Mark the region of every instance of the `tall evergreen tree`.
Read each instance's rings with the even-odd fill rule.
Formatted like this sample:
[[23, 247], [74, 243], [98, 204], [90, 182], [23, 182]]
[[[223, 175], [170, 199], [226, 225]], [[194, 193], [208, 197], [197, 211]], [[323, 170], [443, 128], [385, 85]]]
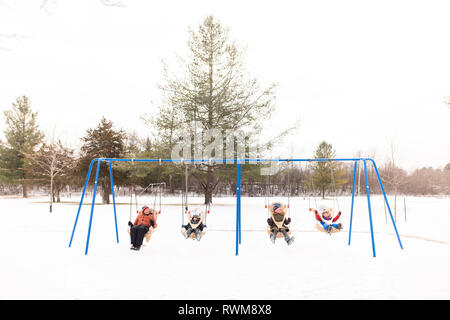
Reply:
[[[103, 117], [95, 129], [88, 129], [85, 136], [82, 138], [83, 144], [80, 150], [80, 156], [78, 165], [76, 171], [78, 176], [81, 178], [85, 177], [91, 160], [95, 158], [119, 158], [123, 157], [126, 151], [125, 144], [125, 132], [122, 130], [117, 130], [113, 128], [113, 123]], [[110, 204], [111, 185], [110, 180], [109, 169], [107, 165], [103, 164], [100, 171], [98, 183], [101, 189], [102, 201], [106, 204]], [[114, 175], [114, 183], [120, 185], [126, 177], [126, 173], [121, 170], [115, 170]], [[94, 179], [95, 174], [91, 174], [91, 179]]]
[[[325, 191], [330, 188], [334, 193], [334, 187], [338, 188], [347, 181], [342, 177], [346, 174], [342, 167], [342, 164], [336, 162], [330, 161], [321, 161], [319, 162], [314, 162], [313, 167], [313, 179], [314, 187], [320, 190], [323, 198], [325, 198]], [[328, 142], [322, 141], [318, 147], [315, 152], [314, 159], [332, 159], [336, 157], [336, 153], [331, 144], [326, 143]], [[333, 183], [333, 178], [334, 180], [334, 186]]]
[[23, 197], [27, 197], [28, 174], [29, 166], [25, 155], [34, 153], [36, 147], [41, 143], [44, 136], [39, 129], [37, 122], [37, 112], [33, 112], [31, 108], [28, 96], [21, 96], [16, 99], [12, 106], [11, 110], [4, 111], [4, 115], [6, 123], [6, 128], [4, 132], [6, 139], [6, 144], [3, 148], [0, 159], [0, 165], [1, 169], [0, 174], [7, 183], [19, 183], [22, 185]]
[[[168, 67], [165, 68], [164, 83], [161, 87], [166, 100], [154, 122], [160, 137], [166, 147], [167, 156], [177, 140], [177, 136], [182, 136], [186, 131], [196, 135], [209, 129], [218, 129], [224, 137], [227, 130], [241, 130], [256, 138], [263, 128], [263, 122], [271, 117], [274, 110], [274, 84], [262, 90], [256, 79], [247, 76], [244, 65], [243, 50], [235, 42], [230, 39], [228, 29], [224, 27], [212, 16], [208, 16], [196, 31], [190, 30], [190, 37], [188, 42], [189, 56], [186, 61], [182, 61], [182, 67], [177, 69], [182, 71], [176, 75], [170, 73]], [[203, 188], [205, 193], [205, 203], [211, 202], [212, 193], [219, 180], [221, 175], [214, 175], [215, 169], [224, 167], [216, 164], [199, 164], [191, 172]], [[210, 141], [204, 141], [199, 147], [202, 151]]]

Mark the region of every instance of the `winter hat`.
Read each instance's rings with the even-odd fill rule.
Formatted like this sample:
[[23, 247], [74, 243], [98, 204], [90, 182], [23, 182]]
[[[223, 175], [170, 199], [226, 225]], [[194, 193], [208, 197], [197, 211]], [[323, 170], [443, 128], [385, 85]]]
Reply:
[[281, 204], [279, 203], [274, 203], [273, 206], [274, 211], [279, 208], [281, 208]]
[[151, 214], [153, 213], [151, 209], [147, 206], [146, 205], [142, 207], [142, 212], [143, 212], [147, 209], [151, 210], [150, 211], [150, 215]]
[[274, 209], [274, 213], [280, 214], [278, 213], [283, 213], [283, 209], [280, 207], [278, 208], [275, 210]]

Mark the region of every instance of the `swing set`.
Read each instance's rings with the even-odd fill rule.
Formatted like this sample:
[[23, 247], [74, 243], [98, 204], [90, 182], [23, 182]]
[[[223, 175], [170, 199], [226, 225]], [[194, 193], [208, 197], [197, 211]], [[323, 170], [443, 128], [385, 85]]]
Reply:
[[392, 212], [375, 162], [372, 158], [350, 158], [328, 159], [265, 159], [217, 159], [213, 160], [209, 159], [128, 159], [106, 158], [96, 158], [91, 161], [85, 182], [70, 239], [69, 247], [71, 247], [81, 209], [91, 174], [94, 164], [97, 165], [96, 170], [87, 236], [85, 250], [85, 255], [88, 254], [90, 236], [91, 232], [100, 167], [102, 163], [106, 163], [109, 167], [115, 226], [117, 244], [119, 240], [113, 178], [112, 162], [146, 162], [163, 164], [164, 163], [176, 163], [180, 164], [189, 163], [211, 163], [212, 161], [231, 164], [236, 164], [236, 228], [235, 255], [239, 255], [239, 246], [242, 242], [241, 215], [241, 164], [248, 163], [261, 163], [270, 164], [276, 162], [324, 162], [328, 161], [333, 162], [354, 162], [351, 208], [349, 230], [348, 245], [351, 244], [352, 225], [353, 215], [356, 173], [358, 163], [362, 162], [364, 167], [366, 193], [368, 209], [373, 257], [376, 257], [375, 243], [372, 217], [372, 213], [368, 175], [367, 164], [371, 163], [376, 174], [378, 182], [394, 228], [400, 248], [404, 249], [392, 214]]

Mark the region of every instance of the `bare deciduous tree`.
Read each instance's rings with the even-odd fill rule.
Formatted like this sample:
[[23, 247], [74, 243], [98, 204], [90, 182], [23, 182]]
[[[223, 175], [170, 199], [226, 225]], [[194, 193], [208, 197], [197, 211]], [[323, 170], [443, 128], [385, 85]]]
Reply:
[[394, 141], [391, 141], [390, 148], [390, 158], [383, 167], [381, 171], [381, 177], [383, 184], [386, 184], [386, 186], [394, 195], [394, 211], [395, 221], [397, 221], [396, 216], [397, 218], [397, 198], [399, 191], [400, 187], [405, 183], [406, 176], [407, 176], [405, 171], [397, 166], [396, 159], [396, 154], [395, 145]]
[[49, 193], [50, 201], [50, 206], [49, 211], [53, 212], [53, 206], [55, 190], [55, 181], [64, 177], [70, 175], [75, 163], [72, 150], [64, 146], [60, 140], [55, 142], [53, 135], [51, 141], [47, 144], [44, 143], [36, 153], [25, 155], [33, 166], [33, 175], [38, 178], [46, 180], [50, 183], [50, 189]]

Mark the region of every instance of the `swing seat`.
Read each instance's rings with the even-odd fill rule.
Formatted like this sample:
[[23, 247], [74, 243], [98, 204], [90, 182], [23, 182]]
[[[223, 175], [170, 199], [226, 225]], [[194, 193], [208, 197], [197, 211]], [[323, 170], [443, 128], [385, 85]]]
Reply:
[[[153, 229], [154, 228], [150, 227], [148, 232], [144, 235], [144, 237], [147, 243], [148, 241], [149, 243], [152, 233], [153, 233]], [[130, 236], [130, 228], [128, 228], [127, 231]]]
[[145, 234], [144, 239], [145, 237], [146, 242], [149, 242], [153, 232], [153, 228], [152, 227], [148, 229], [150, 230]]
[[[190, 239], [195, 240], [196, 240], [196, 237], [195, 232], [192, 232], [189, 236]], [[201, 236], [202, 239], [203, 237], [206, 233], [206, 231], [202, 231]], [[182, 227], [180, 231], [183, 236], [184, 236], [183, 228]]]
[[[282, 232], [278, 231], [276, 238], [278, 239], [279, 238], [284, 238], [284, 234]], [[273, 231], [271, 227], [270, 229], [270, 225], [267, 229], [267, 232], [269, 236], [271, 235]], [[288, 237], [289, 236], [291, 235], [291, 231], [289, 230], [287, 233]]]
[[[328, 233], [323, 227], [320, 223], [316, 223], [315, 226], [315, 228], [319, 231], [323, 232], [324, 233]], [[342, 228], [339, 230], [335, 228], [332, 228], [330, 232], [331, 234], [336, 233], [337, 233], [343, 230], [343, 225]]]
[[[191, 212], [190, 210], [187, 212], [186, 213], [188, 217], [189, 224], [194, 231], [200, 224], [204, 222], [206, 214], [205, 210], [201, 212], [200, 219], [198, 222], [199, 223], [193, 224], [191, 221], [192, 217], [191, 216]], [[196, 239], [195, 232], [192, 232], [188, 237], [194, 240]], [[201, 234], [202, 239], [203, 237], [206, 233], [206, 228], [204, 228]], [[183, 226], [180, 230], [181, 233], [184, 237], [183, 228], [184, 230]]]

